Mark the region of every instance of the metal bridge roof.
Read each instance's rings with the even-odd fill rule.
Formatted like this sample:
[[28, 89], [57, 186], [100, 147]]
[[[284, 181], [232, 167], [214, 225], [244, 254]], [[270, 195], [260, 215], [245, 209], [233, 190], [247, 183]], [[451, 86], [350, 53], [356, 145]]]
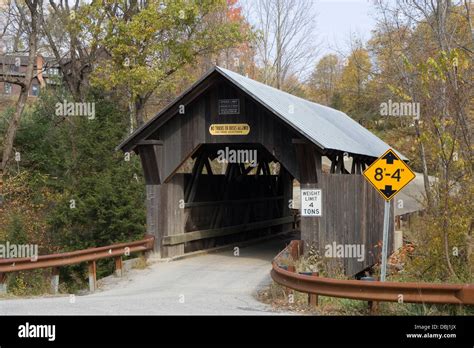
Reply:
[[[378, 157], [391, 147], [344, 113], [335, 109], [312, 102], [282, 91], [223, 68], [215, 67], [218, 71], [232, 82], [289, 124], [319, 147], [323, 149], [330, 149], [374, 157]], [[398, 152], [396, 153], [404, 160], [408, 159]]]
[[[256, 81], [221, 67], [215, 66], [195, 83], [148, 122], [134, 132], [116, 148], [121, 149], [126, 149], [146, 130], [156, 122], [159, 122], [161, 116], [174, 105], [178, 103], [188, 93], [214, 73], [218, 73], [246, 93], [323, 150], [334, 150], [377, 158], [390, 148], [389, 145], [341, 111], [309, 101]], [[402, 160], [409, 160], [404, 156], [396, 151]]]

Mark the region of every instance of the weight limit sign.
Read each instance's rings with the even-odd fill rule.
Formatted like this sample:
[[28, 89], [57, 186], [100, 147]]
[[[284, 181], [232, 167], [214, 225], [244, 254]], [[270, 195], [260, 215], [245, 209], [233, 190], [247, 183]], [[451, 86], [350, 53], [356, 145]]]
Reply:
[[322, 210], [321, 206], [322, 198], [322, 193], [321, 189], [301, 189], [301, 216], [322, 216]]

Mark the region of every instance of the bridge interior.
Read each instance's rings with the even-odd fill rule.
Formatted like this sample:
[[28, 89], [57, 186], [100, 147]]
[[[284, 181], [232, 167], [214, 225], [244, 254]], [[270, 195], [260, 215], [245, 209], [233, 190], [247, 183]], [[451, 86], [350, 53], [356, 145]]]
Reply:
[[184, 242], [184, 252], [190, 252], [267, 236], [294, 229], [293, 223], [295, 218], [290, 208], [292, 196], [293, 178], [283, 165], [262, 144], [201, 144], [197, 150], [183, 162], [171, 181], [175, 180], [183, 185], [183, 198], [180, 206], [184, 211], [183, 220], [184, 236], [166, 238], [164, 242], [167, 246]]

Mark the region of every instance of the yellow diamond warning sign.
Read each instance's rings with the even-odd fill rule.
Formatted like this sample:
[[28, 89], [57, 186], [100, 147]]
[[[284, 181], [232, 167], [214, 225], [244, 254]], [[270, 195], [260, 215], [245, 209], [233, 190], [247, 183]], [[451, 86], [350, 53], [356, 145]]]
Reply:
[[387, 201], [391, 200], [399, 191], [415, 178], [415, 174], [407, 165], [404, 161], [400, 159], [392, 149], [390, 149], [369, 166], [363, 173], [364, 176]]

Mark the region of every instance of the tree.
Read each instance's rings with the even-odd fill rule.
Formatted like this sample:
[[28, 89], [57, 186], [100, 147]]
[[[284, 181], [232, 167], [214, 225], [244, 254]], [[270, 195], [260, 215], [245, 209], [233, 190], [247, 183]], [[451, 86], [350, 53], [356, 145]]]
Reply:
[[231, 47], [226, 47], [216, 52], [209, 52], [198, 57], [195, 64], [187, 66], [184, 70], [182, 77], [178, 82], [175, 89], [167, 91], [165, 94], [161, 93], [156, 93], [150, 100], [149, 104], [155, 103], [157, 111], [173, 100], [180, 92], [190, 85], [208, 71], [212, 66], [217, 65], [237, 72], [242, 75], [246, 75], [254, 79], [256, 73], [255, 56], [255, 34], [243, 14], [241, 4], [236, 0], [227, 0], [227, 6], [220, 9], [206, 19], [215, 23], [214, 25], [224, 22], [232, 22], [237, 24], [239, 28], [242, 40]]
[[172, 89], [184, 67], [195, 63], [198, 57], [236, 45], [242, 38], [239, 23], [223, 20], [206, 20], [227, 5], [225, 0], [213, 1], [188, 1], [184, 0], [164, 1], [152, 0], [144, 2], [130, 1], [116, 1], [108, 0], [104, 7], [97, 7], [96, 11], [107, 15], [107, 20], [104, 24], [105, 35], [102, 42], [111, 59], [101, 60], [92, 80], [96, 85], [108, 89], [123, 90], [128, 97], [130, 110], [136, 121], [136, 126], [140, 126], [145, 122], [144, 108], [151, 95]]
[[256, 25], [259, 32], [257, 43], [258, 56], [263, 70], [261, 79], [264, 83], [272, 85], [279, 89], [284, 89], [291, 92], [292, 85], [285, 85], [289, 76], [300, 78], [307, 72], [309, 64], [317, 55], [317, 44], [316, 40], [313, 4], [310, 0], [289, 1], [281, 0], [258, 0], [256, 7]]
[[[41, 245], [62, 250], [74, 250], [94, 246], [107, 245], [119, 241], [134, 240], [143, 236], [145, 220], [143, 208], [144, 195], [140, 164], [137, 156], [125, 157], [114, 149], [123, 137], [123, 131], [128, 121], [123, 108], [97, 91], [95, 95], [86, 97], [96, 100], [95, 118], [76, 117], [76, 123], [58, 122], [60, 116], [53, 114], [58, 99], [68, 97], [59, 89], [50, 89], [41, 94], [34, 107], [27, 112], [22, 120], [22, 126], [17, 135], [16, 147], [24, 153], [28, 154], [22, 162], [19, 175], [9, 181], [7, 187], [11, 187], [5, 217], [12, 216], [12, 213], [19, 212], [35, 226], [28, 225], [28, 239], [36, 241], [34, 230], [41, 230], [43, 234]], [[71, 130], [81, 135], [76, 143], [72, 143], [70, 138]], [[14, 183], [18, 182], [16, 190]]]
[[[423, 253], [443, 256], [440, 261], [433, 257], [426, 257], [421, 264], [425, 271], [429, 269], [437, 277], [449, 277], [455, 280], [472, 280], [473, 261], [472, 256], [473, 203], [472, 148], [472, 116], [469, 112], [472, 101], [473, 89], [472, 80], [474, 72], [472, 63], [474, 50], [468, 7], [462, 2], [417, 0], [410, 2], [405, 2], [390, 6], [380, 2], [379, 9], [383, 33], [389, 39], [391, 51], [386, 62], [394, 67], [392, 76], [391, 89], [395, 94], [421, 104], [422, 113], [419, 120], [414, 123], [416, 131], [415, 140], [419, 147], [424, 177], [427, 202], [427, 215], [417, 237], [424, 238], [418, 246]], [[435, 182], [430, 182], [428, 173], [436, 177]]]
[[[412, 38], [412, 20], [406, 17], [404, 22], [400, 17], [400, 11], [392, 8], [387, 4], [382, 2], [378, 2], [377, 6], [380, 17], [378, 27], [369, 43], [372, 52], [376, 57], [379, 70], [378, 82], [382, 89], [389, 93], [384, 95], [385, 99], [395, 96], [406, 102], [414, 102], [419, 99], [419, 90], [415, 84], [417, 80], [416, 73], [412, 70], [408, 69], [407, 60], [407, 56], [416, 55], [420, 45], [423, 45], [423, 37], [421, 42]], [[416, 144], [417, 145], [421, 171], [423, 175], [425, 193], [428, 207], [432, 207], [432, 196], [430, 186], [427, 155], [424, 143], [420, 141], [421, 137], [421, 127], [420, 120], [415, 119], [414, 124]]]
[[238, 1], [239, 0], [227, 0], [228, 7], [223, 15], [227, 16], [227, 20], [240, 23], [242, 35], [246, 39], [234, 47], [226, 48], [219, 52], [215, 60], [217, 65], [221, 65], [227, 68], [238, 72], [243, 75], [248, 75], [252, 78], [255, 77], [256, 66], [255, 65], [255, 55], [256, 57], [255, 42], [256, 38], [251, 26], [247, 21], [243, 13], [243, 9]]
[[17, 101], [13, 115], [9, 122], [3, 141], [3, 147], [2, 156], [0, 164], [0, 205], [2, 201], [2, 192], [1, 192], [4, 173], [12, 154], [14, 141], [21, 117], [25, 107], [29, 91], [34, 75], [34, 69], [37, 53], [38, 31], [38, 8], [42, 6], [41, 0], [25, 0], [24, 5], [13, 2], [9, 5], [14, 7], [11, 12], [16, 12], [18, 20], [9, 22], [13, 26], [15, 22], [21, 24], [16, 30], [19, 36], [24, 34], [27, 38], [28, 60], [26, 70], [24, 76], [10, 75], [4, 73], [0, 74], [0, 82], [6, 82], [20, 86], [21, 90]]
[[69, 92], [76, 101], [83, 101], [89, 88], [89, 81], [94, 65], [105, 53], [99, 43], [103, 33], [100, 29], [105, 19], [105, 13], [94, 10], [97, 5], [84, 4], [77, 0], [72, 4], [67, 0], [49, 0], [48, 8], [40, 7], [41, 34], [46, 40], [45, 50], [53, 55], [62, 72], [62, 78]]
[[348, 58], [346, 63], [343, 68], [339, 82], [339, 89], [342, 96], [343, 111], [345, 112], [355, 119], [359, 121], [370, 118], [370, 111], [369, 102], [371, 93], [369, 87], [372, 66], [369, 57], [368, 51], [361, 47], [355, 47], [352, 51]]
[[338, 56], [334, 54], [329, 54], [322, 57], [318, 62], [308, 82], [309, 94], [316, 102], [329, 106], [333, 106], [336, 90], [341, 74], [341, 63]]

